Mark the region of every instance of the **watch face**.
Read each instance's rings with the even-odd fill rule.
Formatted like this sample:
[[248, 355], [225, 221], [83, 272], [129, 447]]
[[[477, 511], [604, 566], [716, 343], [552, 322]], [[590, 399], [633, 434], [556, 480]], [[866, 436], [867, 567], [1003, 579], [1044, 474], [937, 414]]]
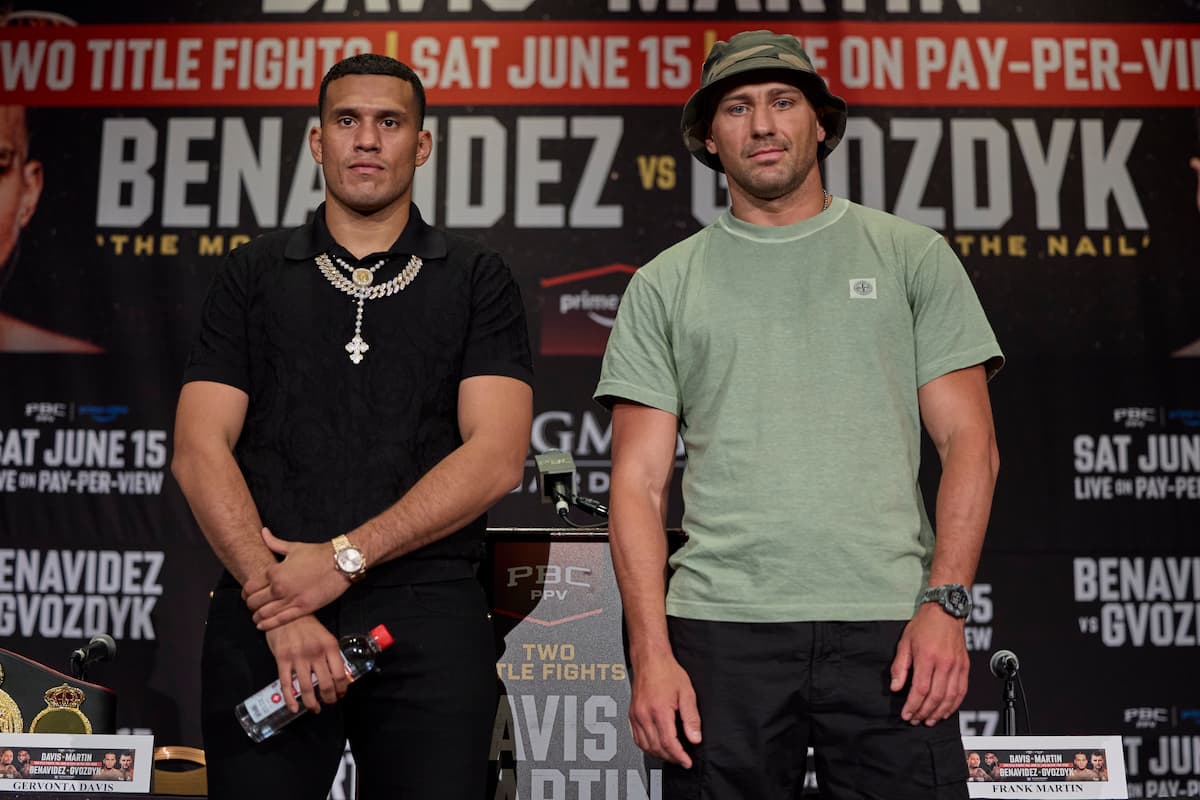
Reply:
[[964, 618], [968, 615], [971, 605], [971, 600], [969, 594], [964, 587], [954, 587], [947, 592], [944, 606], [949, 613], [956, 617]]
[[360, 551], [355, 548], [351, 547], [340, 550], [336, 555], [336, 562], [339, 569], [344, 573], [351, 574], [360, 570], [363, 566], [363, 557]]

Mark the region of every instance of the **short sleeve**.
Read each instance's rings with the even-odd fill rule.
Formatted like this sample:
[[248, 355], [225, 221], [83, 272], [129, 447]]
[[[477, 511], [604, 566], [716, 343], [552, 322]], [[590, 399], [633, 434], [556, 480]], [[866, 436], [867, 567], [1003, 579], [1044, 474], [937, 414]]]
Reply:
[[524, 308], [519, 288], [511, 273], [499, 255], [493, 252], [486, 252], [480, 255], [472, 278], [471, 297], [471, 317], [462, 366], [462, 378], [484, 375], [511, 377], [531, 384], [533, 379], [531, 354]]
[[601, 376], [593, 398], [609, 409], [617, 400], [628, 400], [681, 416], [681, 405], [678, 376], [673, 353], [669, 315], [661, 293], [640, 270], [632, 278], [622, 298], [602, 363]]
[[938, 235], [918, 261], [909, 282], [909, 299], [912, 304], [918, 387], [950, 372], [980, 364], [984, 365], [989, 381], [1003, 365], [1004, 357], [965, 269], [943, 238]]
[[189, 357], [183, 378], [184, 383], [195, 381], [212, 381], [227, 384], [247, 392], [250, 388], [250, 358], [247, 339], [248, 322], [249, 272], [247, 264], [237, 257], [235, 250], [228, 256], [224, 265], [215, 278], [202, 306], [200, 330]]

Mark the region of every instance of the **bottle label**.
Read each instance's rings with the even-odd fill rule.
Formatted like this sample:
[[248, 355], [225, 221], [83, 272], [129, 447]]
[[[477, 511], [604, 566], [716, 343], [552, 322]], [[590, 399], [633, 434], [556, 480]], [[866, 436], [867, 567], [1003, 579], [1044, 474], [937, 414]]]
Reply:
[[[277, 679], [259, 691], [247, 698], [244, 702], [247, 713], [253, 722], [258, 723], [281, 708], [287, 706], [281, 687], [281, 682]], [[293, 672], [291, 684], [293, 696], [298, 699], [301, 695], [301, 691], [297, 676]], [[354, 680], [356, 676], [349, 662], [343, 653], [342, 660], [346, 674], [350, 681]], [[317, 677], [314, 672], [311, 676], [313, 686], [317, 686]]]
[[[244, 703], [248, 715], [253, 722], [258, 723], [262, 721], [272, 713], [286, 705], [281, 689], [281, 682], [277, 679], [266, 687], [247, 698]], [[298, 681], [293, 675], [293, 687], [298, 691]]]

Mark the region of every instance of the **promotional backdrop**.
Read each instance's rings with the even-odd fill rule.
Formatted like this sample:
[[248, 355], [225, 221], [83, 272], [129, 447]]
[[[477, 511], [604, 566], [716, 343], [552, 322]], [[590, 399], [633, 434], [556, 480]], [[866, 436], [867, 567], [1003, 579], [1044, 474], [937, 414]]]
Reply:
[[[118, 726], [173, 744], [198, 744], [198, 658], [207, 594], [219, 569], [169, 473], [174, 402], [204, 293], [227, 251], [265, 231], [301, 224], [322, 198], [321, 177], [307, 150], [318, 84], [329, 65], [354, 52], [385, 52], [411, 64], [426, 82], [435, 155], [416, 175], [416, 200], [427, 220], [483, 240], [503, 254], [522, 286], [536, 356], [535, 421], [526, 481], [491, 513], [492, 526], [540, 526], [556, 522], [537, 496], [532, 453], [563, 448], [579, 465], [581, 494], [608, 499], [609, 416], [590, 399], [606, 337], [628, 276], [660, 250], [712, 221], [729, 201], [721, 177], [691, 160], [679, 140], [678, 119], [711, 41], [761, 26], [796, 35], [852, 112], [845, 139], [823, 167], [829, 191], [940, 230], [965, 263], [1009, 362], [990, 386], [1003, 465], [966, 639], [974, 658], [963, 733], [998, 734], [1001, 685], [986, 669], [995, 648], [1017, 652], [1030, 712], [1021, 733], [1123, 735], [1132, 796], [1161, 796], [1200, 774], [1200, 549], [1200, 214], [1194, 158], [1200, 156], [1200, 3], [1066, 0], [1024, 4], [985, 0], [246, 0], [100, 3], [12, 1], [0, 37], [0, 310], [0, 341], [32, 340], [42, 352], [0, 352], [0, 645], [64, 670], [69, 653], [100, 631], [117, 639], [119, 657], [90, 676], [119, 692]], [[495, 555], [496, 618], [506, 636], [498, 674], [507, 691], [497, 719], [497, 797], [657, 797], [656, 774], [641, 767], [624, 719], [628, 696], [614, 584], [602, 541], [578, 552], [505, 540]], [[44, 184], [37, 198], [11, 154], [22, 107]], [[926, 448], [924, 486], [936, 488], [936, 453]]]

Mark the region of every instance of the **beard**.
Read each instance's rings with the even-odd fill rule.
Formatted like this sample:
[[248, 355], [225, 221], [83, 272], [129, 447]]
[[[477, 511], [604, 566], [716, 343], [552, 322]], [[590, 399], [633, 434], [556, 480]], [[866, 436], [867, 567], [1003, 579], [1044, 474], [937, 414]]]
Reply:
[[765, 175], [751, 173], [735, 179], [740, 186], [750, 195], [759, 200], [766, 201], [773, 201], [785, 197], [794, 192], [803, 184], [807, 174], [792, 173]]
[[[768, 202], [777, 200], [795, 192], [805, 183], [816, 164], [815, 150], [811, 157], [797, 161], [793, 159], [794, 151], [788, 144], [772, 141], [757, 141], [740, 153], [743, 160], [733, 165], [724, 165], [728, 179], [738, 185], [744, 192], [758, 200]], [[747, 162], [752, 153], [764, 147], [776, 147], [783, 150], [784, 157], [779, 163], [766, 167]]]

